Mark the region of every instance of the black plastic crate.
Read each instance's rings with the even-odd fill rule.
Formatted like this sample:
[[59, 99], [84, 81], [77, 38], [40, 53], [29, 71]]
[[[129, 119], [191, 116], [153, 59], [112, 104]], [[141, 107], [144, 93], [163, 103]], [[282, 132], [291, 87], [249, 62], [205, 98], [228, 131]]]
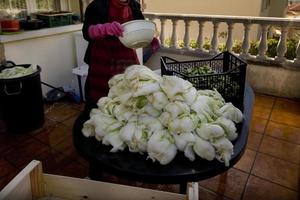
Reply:
[[71, 25], [72, 23], [72, 13], [63, 12], [61, 13], [40, 13], [36, 14], [37, 19], [42, 20], [45, 24], [46, 27], [57, 27], [67, 25]]
[[[236, 107], [242, 108], [244, 93], [247, 63], [235, 56], [229, 52], [226, 51], [208, 59], [195, 60], [191, 61], [177, 61], [171, 58], [164, 56], [161, 57], [161, 75], [174, 75], [189, 81], [198, 89], [216, 89], [224, 98], [226, 102], [232, 102]], [[209, 74], [191, 75], [191, 71], [194, 71], [195, 69], [204, 67], [204, 66], [209, 68], [214, 72]]]

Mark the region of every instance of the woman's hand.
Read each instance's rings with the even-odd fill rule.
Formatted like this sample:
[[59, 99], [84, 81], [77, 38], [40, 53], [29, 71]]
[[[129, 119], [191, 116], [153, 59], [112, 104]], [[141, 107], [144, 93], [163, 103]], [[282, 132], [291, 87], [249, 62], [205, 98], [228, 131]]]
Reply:
[[94, 39], [101, 38], [108, 36], [117, 36], [115, 37], [123, 36], [123, 33], [124, 29], [120, 23], [115, 21], [111, 23], [99, 24], [95, 25], [91, 25], [89, 28], [89, 34], [90, 38]]

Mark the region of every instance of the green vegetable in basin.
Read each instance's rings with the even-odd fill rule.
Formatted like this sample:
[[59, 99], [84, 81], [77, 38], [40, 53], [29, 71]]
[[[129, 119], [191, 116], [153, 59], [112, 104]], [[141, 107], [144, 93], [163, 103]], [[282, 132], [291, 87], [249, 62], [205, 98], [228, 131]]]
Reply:
[[16, 66], [11, 68], [3, 69], [0, 74], [0, 79], [9, 79], [21, 77], [26, 76], [32, 74], [38, 70], [36, 65], [32, 65], [27, 68], [19, 66]]

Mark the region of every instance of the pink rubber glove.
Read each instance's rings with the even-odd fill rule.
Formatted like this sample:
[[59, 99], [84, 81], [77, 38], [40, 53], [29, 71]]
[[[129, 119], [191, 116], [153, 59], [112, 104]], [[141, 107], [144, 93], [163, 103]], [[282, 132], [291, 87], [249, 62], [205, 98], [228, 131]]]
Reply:
[[154, 37], [150, 44], [151, 45], [152, 51], [153, 53], [157, 51], [160, 47], [161, 46], [159, 40], [155, 37]]
[[108, 36], [115, 36], [120, 37], [118, 36], [123, 36], [123, 33], [124, 29], [120, 23], [115, 21], [111, 23], [109, 23], [93, 25], [90, 26], [88, 32], [89, 30], [89, 35], [91, 39], [102, 38]]

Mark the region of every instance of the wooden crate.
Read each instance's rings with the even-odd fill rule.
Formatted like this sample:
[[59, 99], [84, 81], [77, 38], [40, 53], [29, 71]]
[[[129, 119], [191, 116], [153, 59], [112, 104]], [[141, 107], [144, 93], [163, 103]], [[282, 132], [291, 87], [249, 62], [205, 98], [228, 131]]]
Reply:
[[35, 160], [30, 163], [6, 186], [0, 193], [0, 200], [36, 200], [43, 197], [54, 197], [71, 200], [93, 199], [96, 200], [118, 200], [125, 199], [136, 200], [134, 199], [143, 200], [187, 200], [194, 200], [198, 199], [198, 183], [188, 183], [187, 188], [187, 195], [180, 194], [161, 191], [141, 188], [109, 183], [69, 177], [47, 174], [42, 172], [42, 165], [40, 161], [35, 161]]

